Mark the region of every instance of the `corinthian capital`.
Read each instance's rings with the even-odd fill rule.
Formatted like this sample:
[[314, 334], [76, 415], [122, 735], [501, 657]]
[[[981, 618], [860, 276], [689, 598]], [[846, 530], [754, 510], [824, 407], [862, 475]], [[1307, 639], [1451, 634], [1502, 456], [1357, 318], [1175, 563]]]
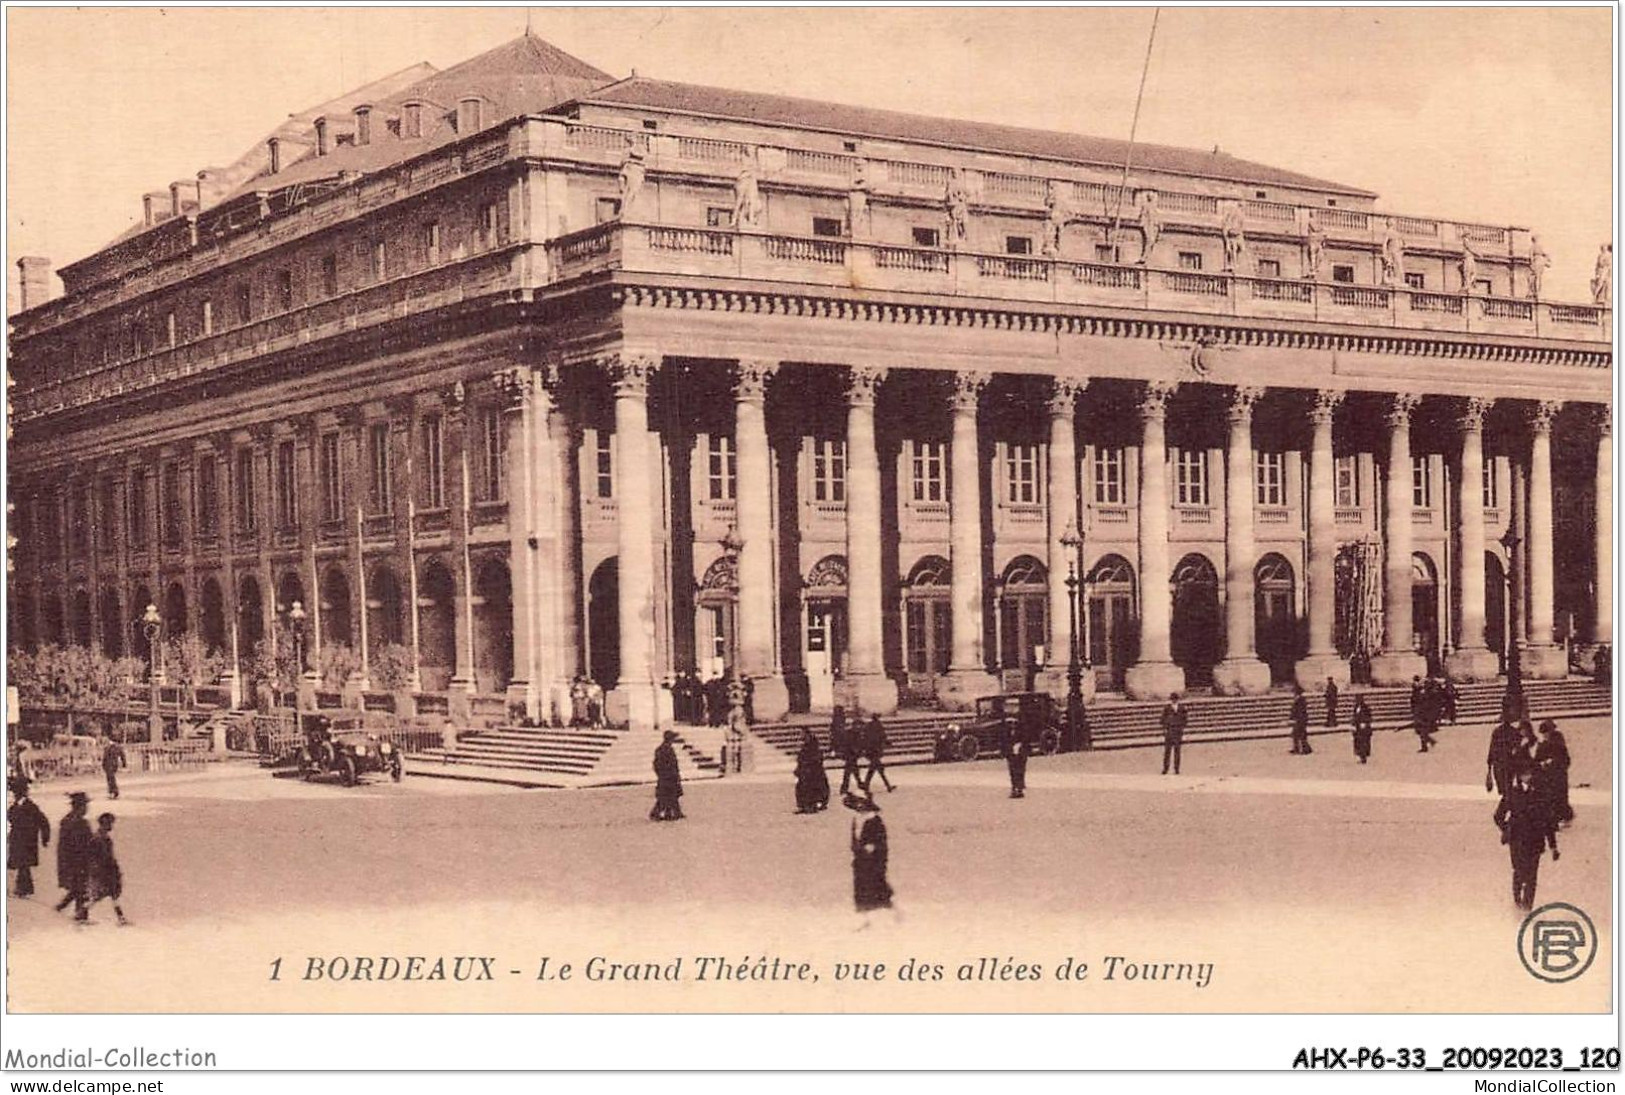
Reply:
[[952, 377], [953, 387], [950, 397], [952, 409], [957, 413], [967, 413], [973, 415], [977, 412], [981, 396], [991, 380], [991, 374], [977, 370], [964, 370], [955, 372]]
[[529, 367], [514, 366], [497, 371], [493, 378], [499, 390], [503, 395], [505, 406], [509, 409], [520, 409], [533, 398], [536, 381], [535, 374]]
[[1233, 424], [1243, 424], [1250, 423], [1255, 404], [1266, 392], [1265, 388], [1258, 386], [1237, 386], [1232, 390], [1228, 407], [1228, 419]]
[[1551, 430], [1553, 419], [1563, 405], [1562, 401], [1554, 400], [1546, 400], [1536, 404], [1531, 417], [1531, 424], [1533, 431], [1537, 434], [1549, 434]]
[[1486, 397], [1471, 397], [1466, 401], [1461, 414], [1461, 427], [1464, 432], [1482, 432], [1484, 418], [1494, 406], [1495, 399]]
[[739, 360], [735, 369], [735, 402], [760, 404], [764, 403], [767, 384], [776, 373], [779, 367], [778, 362], [761, 360]]
[[1074, 414], [1076, 399], [1087, 388], [1088, 378], [1064, 377], [1059, 376], [1054, 378], [1051, 392], [1047, 401], [1048, 412], [1052, 418], [1069, 417]]
[[874, 406], [878, 388], [888, 375], [888, 371], [881, 367], [855, 366], [850, 368], [847, 398], [849, 406]]
[[620, 352], [604, 356], [598, 364], [607, 372], [617, 397], [646, 398], [650, 378], [660, 363], [660, 357], [652, 354]]
[[1167, 404], [1178, 389], [1178, 382], [1167, 380], [1153, 380], [1147, 382], [1140, 405], [1140, 413], [1143, 420], [1160, 420], [1165, 416]]
[[1611, 436], [1612, 409], [1611, 404], [1601, 404], [1594, 407], [1594, 417], [1600, 436], [1605, 437]]
[[1316, 392], [1310, 413], [1312, 421], [1316, 426], [1331, 426], [1337, 409], [1345, 399], [1345, 393], [1339, 390], [1321, 389]]
[[1420, 403], [1420, 393], [1402, 392], [1394, 394], [1392, 401], [1385, 415], [1386, 422], [1392, 428], [1409, 428], [1412, 413]]

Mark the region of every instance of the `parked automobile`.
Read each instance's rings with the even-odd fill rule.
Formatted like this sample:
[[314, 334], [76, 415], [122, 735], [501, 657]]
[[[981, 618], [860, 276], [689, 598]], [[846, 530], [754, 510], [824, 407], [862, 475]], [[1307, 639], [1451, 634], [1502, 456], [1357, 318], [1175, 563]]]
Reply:
[[1036, 752], [1047, 755], [1059, 752], [1065, 721], [1065, 712], [1047, 692], [1020, 692], [977, 698], [974, 716], [963, 725], [956, 723], [948, 725], [936, 739], [934, 753], [936, 761], [972, 760], [981, 755], [998, 755], [1011, 736], [1022, 732], [1032, 741]]
[[401, 752], [392, 742], [363, 728], [359, 716], [340, 716], [312, 715], [305, 718], [305, 741], [299, 750], [298, 763], [300, 773], [306, 780], [336, 772], [345, 786], [354, 786], [362, 774], [387, 772], [396, 783], [404, 777], [404, 764]]

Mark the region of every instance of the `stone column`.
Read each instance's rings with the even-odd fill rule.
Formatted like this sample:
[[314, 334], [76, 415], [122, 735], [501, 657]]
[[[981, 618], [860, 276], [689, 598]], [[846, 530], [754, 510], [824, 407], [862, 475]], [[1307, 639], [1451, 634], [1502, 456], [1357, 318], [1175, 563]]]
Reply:
[[1460, 564], [1460, 598], [1462, 627], [1456, 649], [1446, 657], [1446, 672], [1452, 680], [1463, 682], [1493, 680], [1499, 673], [1499, 659], [1485, 641], [1486, 608], [1485, 595], [1485, 543], [1483, 501], [1483, 420], [1494, 400], [1474, 397], [1468, 400], [1462, 415], [1462, 444], [1458, 485], [1459, 512], [1458, 531], [1458, 552]]
[[987, 372], [961, 371], [953, 376], [950, 494], [951, 646], [949, 674], [939, 684], [939, 700], [952, 709], [969, 709], [977, 697], [998, 691], [996, 677], [988, 671], [984, 643], [984, 576], [980, 446], [977, 419], [980, 398], [991, 378]]
[[1611, 487], [1612, 481], [1611, 406], [1604, 404], [1598, 410], [1598, 425], [1597, 460], [1595, 476], [1595, 580], [1593, 641], [1600, 644], [1612, 642], [1612, 605], [1613, 583], [1612, 558], [1612, 508]]
[[216, 534], [221, 548], [223, 597], [223, 610], [226, 628], [226, 652], [229, 662], [222, 679], [230, 694], [230, 705], [234, 708], [243, 706], [241, 663], [243, 652], [240, 647], [239, 623], [240, 617], [239, 593], [235, 562], [235, 449], [230, 435], [220, 435], [215, 442], [217, 457], [216, 492], [217, 503]]
[[536, 595], [535, 538], [532, 511], [534, 495], [530, 449], [534, 411], [534, 377], [529, 367], [517, 366], [500, 371], [495, 377], [505, 399], [507, 519], [511, 584], [511, 620], [513, 671], [505, 691], [509, 711], [522, 711], [524, 718], [535, 721], [539, 712], [535, 680], [534, 599]]
[[[1088, 378], [1056, 377], [1048, 404], [1050, 429], [1048, 449], [1047, 517], [1048, 625], [1045, 668], [1040, 675], [1037, 687], [1065, 700], [1070, 656], [1071, 597], [1066, 582], [1070, 570], [1075, 573], [1080, 559], [1061, 542], [1069, 525], [1081, 536], [1084, 522], [1078, 508], [1078, 467], [1076, 449], [1076, 399], [1088, 385]], [[1087, 657], [1087, 634], [1085, 616], [1087, 594], [1081, 573], [1077, 573], [1078, 585], [1077, 621], [1080, 659]], [[1086, 699], [1092, 698], [1096, 686], [1093, 672], [1081, 674], [1081, 690]]]
[[885, 368], [855, 367], [850, 370], [846, 456], [846, 515], [848, 558], [848, 667], [844, 683], [850, 707], [858, 712], [887, 714], [896, 709], [898, 697], [896, 684], [884, 674], [880, 474], [875, 438], [874, 413], [877, 388], [886, 376]]
[[1140, 406], [1144, 434], [1140, 450], [1139, 547], [1139, 574], [1141, 638], [1139, 660], [1126, 671], [1125, 689], [1132, 699], [1161, 699], [1174, 692], [1182, 692], [1185, 685], [1183, 670], [1171, 661], [1171, 578], [1169, 566], [1168, 530], [1169, 510], [1166, 463], [1165, 420], [1167, 403], [1177, 389], [1177, 382], [1149, 381]]
[[464, 385], [459, 380], [448, 392], [444, 437], [449, 449], [447, 461], [454, 586], [454, 668], [448, 683], [448, 705], [453, 722], [466, 724], [471, 716], [472, 697], [476, 690], [473, 611], [473, 573], [469, 547], [472, 505], [469, 447], [469, 413]]
[[571, 710], [570, 686], [583, 667], [581, 644], [581, 614], [583, 610], [579, 464], [581, 440], [580, 420], [567, 400], [563, 368], [553, 367], [544, 375], [552, 398], [547, 423], [556, 487], [553, 497], [556, 528], [554, 573], [558, 586], [551, 622], [555, 632], [556, 645], [554, 703], [566, 723]]
[[776, 639], [773, 554], [775, 546], [770, 448], [765, 419], [765, 389], [778, 368], [777, 362], [742, 360], [737, 364], [735, 393], [737, 469], [736, 484], [736, 526], [742, 542], [738, 560], [737, 625], [741, 675], [753, 680], [753, 709], [758, 719], [777, 720], [789, 713], [789, 695], [779, 661]]
[[1264, 393], [1264, 388], [1237, 386], [1232, 393], [1228, 416], [1230, 429], [1226, 463], [1226, 656], [1214, 669], [1215, 688], [1226, 695], [1259, 694], [1268, 691], [1271, 681], [1270, 666], [1256, 657], [1254, 589], [1254, 569], [1257, 551], [1254, 533], [1254, 495], [1255, 491], [1252, 427], [1253, 406]]
[[1421, 397], [1413, 393], [1396, 393], [1387, 416], [1389, 451], [1386, 485], [1385, 530], [1384, 648], [1372, 658], [1371, 672], [1374, 684], [1389, 686], [1409, 684], [1413, 677], [1427, 675], [1427, 660], [1414, 650], [1412, 606], [1413, 565], [1413, 476], [1410, 442], [1410, 417]]
[[606, 359], [615, 394], [615, 456], [618, 569], [618, 614], [620, 653], [620, 679], [608, 701], [610, 718], [631, 727], [652, 727], [658, 724], [659, 708], [653, 659], [656, 622], [653, 595], [655, 575], [652, 539], [655, 513], [650, 476], [647, 398], [649, 379], [659, 364], [658, 356], [624, 351]]
[[1310, 459], [1310, 477], [1308, 507], [1309, 543], [1307, 584], [1308, 652], [1295, 666], [1295, 681], [1307, 691], [1322, 688], [1329, 677], [1343, 687], [1347, 686], [1351, 677], [1348, 662], [1338, 654], [1335, 645], [1336, 582], [1335, 565], [1338, 549], [1335, 522], [1335, 461], [1333, 427], [1336, 410], [1345, 396], [1341, 391], [1319, 390], [1310, 413], [1314, 427]]
[[1551, 422], [1562, 405], [1559, 401], [1544, 401], [1538, 404], [1532, 417], [1529, 498], [1529, 531], [1528, 554], [1530, 568], [1529, 605], [1530, 646], [1522, 661], [1524, 673], [1534, 679], [1559, 679], [1567, 676], [1567, 653], [1564, 647], [1554, 642], [1554, 575], [1553, 492], [1551, 460]]

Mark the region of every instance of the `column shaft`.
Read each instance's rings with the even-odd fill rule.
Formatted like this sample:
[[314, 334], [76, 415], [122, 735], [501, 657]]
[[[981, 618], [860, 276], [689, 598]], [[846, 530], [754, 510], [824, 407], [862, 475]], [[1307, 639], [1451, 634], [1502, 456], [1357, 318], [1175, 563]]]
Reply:
[[1385, 525], [1384, 645], [1381, 653], [1372, 659], [1373, 682], [1383, 685], [1401, 685], [1428, 671], [1425, 659], [1414, 651], [1412, 600], [1413, 570], [1413, 474], [1410, 443], [1410, 417], [1419, 399], [1411, 393], [1396, 394], [1388, 416], [1389, 444], [1386, 490]]
[[1612, 478], [1611, 409], [1606, 405], [1602, 408], [1597, 450], [1597, 461], [1595, 475], [1595, 583], [1593, 640], [1598, 643], [1612, 643], [1612, 610], [1613, 588], [1612, 551]]
[[1171, 578], [1168, 559], [1168, 503], [1165, 434], [1166, 405], [1177, 385], [1150, 381], [1141, 408], [1143, 431], [1140, 453], [1139, 544], [1139, 573], [1141, 636], [1139, 661], [1126, 672], [1125, 688], [1133, 698], [1156, 698], [1184, 689], [1184, 672], [1171, 662]]
[[1215, 686], [1222, 692], [1246, 694], [1266, 692], [1270, 685], [1270, 668], [1256, 657], [1254, 590], [1254, 569], [1257, 551], [1255, 539], [1252, 422], [1253, 406], [1263, 393], [1261, 388], [1237, 387], [1232, 396], [1229, 417], [1230, 429], [1226, 459], [1225, 497], [1226, 501], [1226, 656], [1214, 671]]
[[951, 671], [985, 674], [983, 603], [983, 559], [980, 454], [977, 418], [980, 396], [990, 379], [985, 373], [960, 373], [955, 376], [952, 409], [950, 512], [952, 610]]
[[738, 560], [738, 635], [741, 673], [754, 679], [778, 674], [778, 661], [773, 628], [773, 544], [770, 453], [765, 420], [765, 386], [777, 366], [771, 362], [740, 362], [735, 393], [737, 465], [736, 488], [736, 523], [742, 543]]
[[1070, 658], [1070, 629], [1071, 602], [1066, 582], [1070, 566], [1075, 573], [1078, 561], [1061, 541], [1069, 526], [1076, 532], [1081, 526], [1078, 510], [1078, 479], [1076, 449], [1076, 399], [1084, 384], [1065, 378], [1057, 378], [1049, 404], [1048, 489], [1048, 637], [1046, 661], [1049, 667], [1065, 670]]
[[1537, 646], [1549, 645], [1554, 639], [1553, 501], [1551, 455], [1551, 420], [1560, 404], [1549, 402], [1540, 404], [1534, 417], [1531, 443], [1529, 499], [1529, 538], [1528, 549], [1530, 570], [1529, 593], [1531, 643]]
[[1456, 681], [1489, 680], [1498, 673], [1498, 659], [1488, 648], [1486, 637], [1485, 543], [1483, 501], [1483, 417], [1494, 401], [1474, 398], [1468, 401], [1462, 420], [1462, 447], [1460, 460], [1458, 542], [1460, 578], [1461, 631], [1457, 647], [1446, 659], [1447, 674]]
[[534, 601], [536, 590], [533, 507], [534, 503], [531, 451], [534, 416], [534, 375], [527, 366], [514, 366], [497, 375], [505, 396], [507, 518], [509, 533], [509, 553], [511, 584], [511, 621], [513, 648], [513, 672], [506, 688], [510, 705], [523, 706], [526, 717], [534, 719], [538, 713], [535, 686], [535, 626]]
[[884, 369], [852, 368], [848, 399], [846, 471], [848, 574], [848, 684], [852, 705], [864, 711], [888, 712], [896, 707], [897, 692], [884, 673], [880, 474], [875, 433], [875, 391], [886, 376]]
[[620, 652], [620, 676], [611, 716], [632, 726], [651, 726], [657, 722], [653, 652], [656, 625], [653, 594], [654, 573], [653, 538], [654, 503], [651, 487], [647, 399], [648, 382], [659, 361], [653, 356], [622, 354], [610, 362], [615, 398], [615, 472], [618, 566], [618, 617]]

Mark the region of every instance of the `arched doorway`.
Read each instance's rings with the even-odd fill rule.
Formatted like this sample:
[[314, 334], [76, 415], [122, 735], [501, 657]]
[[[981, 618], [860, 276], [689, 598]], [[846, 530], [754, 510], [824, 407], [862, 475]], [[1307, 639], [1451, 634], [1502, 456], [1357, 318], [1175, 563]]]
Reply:
[[810, 704], [813, 709], [830, 709], [834, 702], [834, 681], [843, 675], [847, 649], [848, 567], [844, 556], [829, 555], [816, 562], [805, 579], [804, 600], [805, 621], [804, 636], [804, 663], [808, 677]]
[[320, 604], [324, 646], [337, 645], [354, 647], [355, 643], [351, 615], [351, 593], [346, 573], [341, 567], [333, 566], [323, 576]]
[[1170, 643], [1172, 660], [1184, 669], [1187, 689], [1207, 687], [1212, 683], [1212, 668], [1219, 658], [1222, 628], [1218, 597], [1218, 580], [1216, 570], [1205, 556], [1193, 552], [1180, 560], [1172, 575], [1173, 597]]
[[262, 594], [257, 579], [246, 575], [239, 584], [236, 620], [237, 635], [240, 654], [246, 659], [264, 639]]
[[738, 586], [736, 557], [725, 554], [713, 562], [707, 569], [702, 579], [696, 601], [696, 669], [703, 680], [726, 671], [736, 640]]
[[[475, 587], [475, 671], [478, 691], [499, 692], [505, 690], [513, 674], [512, 602], [511, 579], [508, 568], [502, 561], [490, 560], [477, 571]], [[395, 596], [398, 604], [399, 593], [397, 586]], [[398, 637], [399, 631], [397, 615], [396, 632]]]
[[1254, 575], [1255, 603], [1255, 646], [1258, 657], [1270, 666], [1272, 683], [1279, 684], [1292, 680], [1294, 664], [1299, 654], [1294, 572], [1290, 562], [1281, 554], [1271, 553], [1262, 557], [1256, 565]]
[[93, 629], [91, 597], [86, 589], [77, 589], [72, 596], [71, 625], [72, 642], [88, 649], [92, 645]]
[[123, 615], [116, 590], [108, 588], [102, 591], [100, 598], [99, 612], [101, 619], [103, 650], [104, 654], [112, 659], [122, 657], [125, 649], [124, 636]]
[[[384, 647], [403, 644], [402, 597], [400, 582], [392, 569], [386, 566], [379, 566], [372, 571], [367, 580], [367, 638], [370, 656], [376, 657]], [[510, 642], [507, 667], [503, 675], [503, 688], [511, 674], [511, 646]], [[498, 668], [504, 664], [499, 657], [490, 662], [491, 668]], [[502, 575], [506, 578], [506, 567]], [[511, 614], [508, 618], [511, 628]]]
[[65, 634], [63, 605], [60, 596], [55, 593], [49, 593], [43, 598], [41, 615], [42, 633], [43, 641], [47, 644], [59, 645], [63, 643]]
[[1032, 688], [1037, 669], [1054, 658], [1054, 652], [1046, 651], [1048, 598], [1047, 589], [1047, 570], [1041, 562], [1032, 556], [1019, 556], [1007, 566], [998, 584], [998, 615], [1000, 662], [1005, 689], [1028, 690]]
[[1088, 656], [1096, 674], [1097, 690], [1122, 691], [1126, 669], [1138, 658], [1138, 628], [1133, 567], [1121, 555], [1108, 555], [1100, 560], [1090, 572], [1087, 582]]
[[588, 675], [608, 692], [618, 683], [620, 670], [619, 653], [618, 559], [610, 558], [601, 563], [594, 571], [588, 583], [587, 637]]
[[1425, 554], [1419, 552], [1412, 555], [1412, 615], [1413, 649], [1424, 655], [1430, 675], [1442, 672], [1442, 659], [1439, 647], [1439, 619], [1437, 574], [1432, 562]]
[[176, 638], [185, 633], [189, 627], [189, 621], [186, 594], [183, 586], [177, 581], [166, 590], [163, 612], [164, 640]]
[[951, 571], [949, 562], [940, 556], [925, 556], [914, 566], [904, 587], [906, 691], [911, 699], [929, 701], [935, 697], [939, 677], [949, 670], [952, 650], [952, 618]]
[[423, 569], [419, 589], [419, 632], [420, 674], [425, 691], [440, 691], [447, 687], [455, 667], [455, 587], [449, 570], [441, 562], [430, 560]]
[[1507, 578], [1505, 568], [1500, 557], [1495, 552], [1485, 551], [1485, 644], [1500, 658], [1500, 670], [1504, 675], [1507, 644]]
[[211, 651], [224, 651], [227, 645], [224, 600], [220, 584], [213, 578], [208, 578], [203, 583], [200, 592], [200, 624], [201, 636], [206, 648]]

